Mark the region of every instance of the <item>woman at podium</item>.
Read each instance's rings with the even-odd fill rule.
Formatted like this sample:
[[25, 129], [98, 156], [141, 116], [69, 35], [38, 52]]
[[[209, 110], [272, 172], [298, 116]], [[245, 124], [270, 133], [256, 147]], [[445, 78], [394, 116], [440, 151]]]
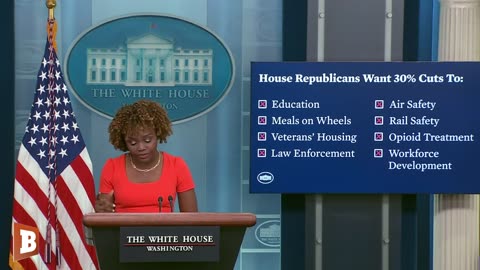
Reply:
[[166, 142], [168, 136], [172, 135], [171, 122], [164, 108], [154, 101], [146, 100], [141, 100], [132, 104], [126, 105], [119, 109], [110, 124], [108, 129], [110, 142], [114, 148], [126, 152], [119, 156], [107, 159], [101, 172], [99, 191], [95, 205], [95, 212], [173, 212], [175, 203], [178, 198], [178, 207], [181, 212], [198, 212], [195, 190], [195, 185], [190, 170], [183, 158], [172, 155], [166, 152], [157, 150], [158, 145]]

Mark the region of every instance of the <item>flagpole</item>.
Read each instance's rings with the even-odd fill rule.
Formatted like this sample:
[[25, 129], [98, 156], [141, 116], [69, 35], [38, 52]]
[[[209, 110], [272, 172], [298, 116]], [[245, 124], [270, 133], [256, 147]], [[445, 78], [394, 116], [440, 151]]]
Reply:
[[56, 0], [46, 0], [46, 5], [48, 9], [49, 13], [49, 20], [53, 20], [54, 18], [54, 9], [56, 6]]
[[[56, 0], [46, 0], [46, 6], [48, 10], [48, 22], [47, 24], [48, 40], [55, 50], [56, 44], [56, 24], [54, 14], [54, 9], [56, 6]], [[52, 250], [51, 239], [51, 233], [52, 228], [50, 216], [50, 205], [48, 205], [47, 229], [46, 233], [46, 237], [45, 256], [44, 261], [47, 265], [51, 263], [51, 254]], [[59, 239], [56, 210], [57, 204], [55, 195], [55, 231], [56, 243], [55, 247], [56, 263], [59, 267], [61, 261], [60, 244], [60, 239]], [[48, 201], [50, 201], [50, 186], [49, 184], [48, 193]]]

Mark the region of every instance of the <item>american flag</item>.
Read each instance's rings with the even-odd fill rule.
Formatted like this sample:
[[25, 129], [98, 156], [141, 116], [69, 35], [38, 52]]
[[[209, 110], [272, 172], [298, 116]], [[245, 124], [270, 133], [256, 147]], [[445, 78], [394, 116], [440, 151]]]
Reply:
[[[76, 120], [53, 43], [55, 43], [50, 34], [46, 44], [44, 55], [38, 75], [34, 99], [23, 139], [19, 149], [14, 186], [14, 193], [12, 227], [14, 222], [37, 227], [40, 233], [39, 254], [16, 262], [10, 261], [11, 269], [97, 269], [98, 264], [94, 247], [87, 244], [82, 221], [83, 215], [94, 211], [95, 190], [92, 171], [92, 164]], [[12, 254], [12, 241], [10, 253]]]

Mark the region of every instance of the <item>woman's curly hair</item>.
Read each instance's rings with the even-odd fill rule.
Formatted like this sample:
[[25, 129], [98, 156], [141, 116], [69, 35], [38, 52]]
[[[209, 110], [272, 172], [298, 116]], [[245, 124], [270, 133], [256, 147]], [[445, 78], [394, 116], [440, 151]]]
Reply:
[[132, 104], [122, 106], [117, 112], [109, 126], [108, 130], [110, 143], [115, 147], [113, 148], [126, 152], [128, 149], [125, 140], [125, 136], [136, 133], [139, 129], [152, 127], [155, 131], [159, 143], [163, 143], [166, 142], [167, 137], [172, 134], [171, 123], [170, 119], [168, 117], [166, 110], [157, 103], [150, 100], [140, 100]]

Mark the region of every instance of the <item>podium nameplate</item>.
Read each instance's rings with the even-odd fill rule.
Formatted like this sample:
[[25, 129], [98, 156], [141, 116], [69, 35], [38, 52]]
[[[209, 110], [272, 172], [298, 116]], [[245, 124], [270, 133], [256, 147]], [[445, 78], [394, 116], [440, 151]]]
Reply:
[[120, 255], [120, 262], [215, 262], [219, 260], [220, 230], [219, 226], [145, 226], [141, 227], [120, 227]]

